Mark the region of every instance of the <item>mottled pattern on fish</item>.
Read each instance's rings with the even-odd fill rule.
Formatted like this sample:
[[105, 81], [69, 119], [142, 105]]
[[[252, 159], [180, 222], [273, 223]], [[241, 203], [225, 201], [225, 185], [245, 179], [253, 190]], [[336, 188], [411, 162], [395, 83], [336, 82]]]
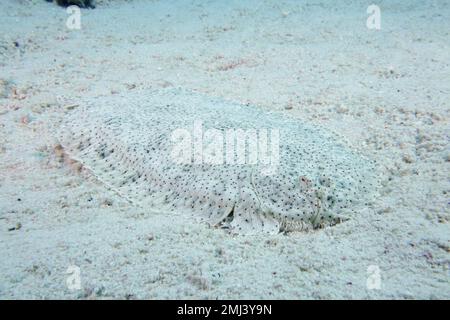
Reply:
[[[211, 224], [229, 228], [236, 233], [277, 232], [283, 229], [301, 229], [332, 225], [357, 213], [374, 195], [378, 183], [374, 163], [363, 157], [326, 130], [280, 113], [265, 111], [256, 107], [233, 103], [182, 90], [153, 90], [87, 101], [86, 106], [71, 111], [63, 120], [59, 139], [69, 155], [83, 163], [102, 181], [122, 195], [151, 210], [163, 211], [172, 214], [176, 213], [189, 214]], [[180, 163], [174, 160], [173, 152], [177, 142], [173, 132], [181, 128], [192, 131], [195, 121], [201, 121], [204, 130], [214, 128], [222, 132], [227, 129], [236, 129], [279, 130], [279, 164], [274, 172], [268, 175], [264, 171], [267, 165], [259, 162], [255, 164], [248, 163], [240, 164]]]

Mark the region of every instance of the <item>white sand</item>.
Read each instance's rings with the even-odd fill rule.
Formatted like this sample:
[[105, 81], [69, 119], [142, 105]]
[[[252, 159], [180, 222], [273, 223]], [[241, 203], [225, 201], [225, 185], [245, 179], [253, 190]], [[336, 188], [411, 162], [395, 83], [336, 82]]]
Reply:
[[[378, 31], [366, 29], [367, 2], [311, 0], [302, 6], [295, 1], [214, 1], [205, 5], [200, 1], [102, 1], [95, 10], [82, 10], [82, 30], [69, 30], [65, 25], [68, 14], [61, 8], [43, 1], [7, 0], [0, 2], [0, 200], [0, 298], [287, 298], [450, 298], [450, 231], [449, 227], [450, 161], [449, 133], [450, 87], [450, 3], [446, 1], [379, 1], [383, 28]], [[178, 86], [237, 101], [279, 110], [326, 126], [343, 136], [367, 155], [378, 160], [385, 169], [385, 186], [377, 202], [349, 221], [331, 228], [305, 233], [271, 236], [233, 237], [223, 231], [196, 224], [187, 219], [158, 214], [126, 203], [86, 173], [78, 173], [66, 164], [59, 163], [53, 148], [55, 144], [49, 125], [54, 116], [81, 98], [122, 94], [134, 88], [157, 88]], [[81, 270], [81, 290], [68, 290], [66, 269], [74, 264]], [[367, 289], [368, 266], [378, 266], [382, 283], [379, 289]]]

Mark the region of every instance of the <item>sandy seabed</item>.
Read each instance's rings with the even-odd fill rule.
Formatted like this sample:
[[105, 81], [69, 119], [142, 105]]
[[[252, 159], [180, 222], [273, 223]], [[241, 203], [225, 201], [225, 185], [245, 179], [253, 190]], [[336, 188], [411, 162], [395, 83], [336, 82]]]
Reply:
[[[381, 30], [369, 30], [366, 25], [368, 3], [364, 1], [209, 1], [99, 1], [96, 10], [81, 10], [81, 30], [71, 30], [65, 25], [69, 14], [62, 8], [44, 1], [7, 0], [0, 3], [0, 299], [76, 298], [153, 299], [180, 298], [221, 299], [382, 299], [450, 299], [450, 235], [449, 222], [450, 166], [449, 121], [450, 99], [450, 1], [377, 1], [381, 11]], [[150, 209], [133, 206], [107, 189], [90, 175], [62, 160], [52, 126], [54, 119], [86, 98], [126, 94], [134, 89], [180, 87], [210, 95], [280, 111], [324, 126], [342, 136], [363, 153], [383, 165], [383, 182], [380, 198], [347, 222], [321, 230], [266, 236], [232, 236], [222, 230], [194, 223], [186, 217], [152, 213]], [[79, 283], [71, 281], [79, 270]]]

